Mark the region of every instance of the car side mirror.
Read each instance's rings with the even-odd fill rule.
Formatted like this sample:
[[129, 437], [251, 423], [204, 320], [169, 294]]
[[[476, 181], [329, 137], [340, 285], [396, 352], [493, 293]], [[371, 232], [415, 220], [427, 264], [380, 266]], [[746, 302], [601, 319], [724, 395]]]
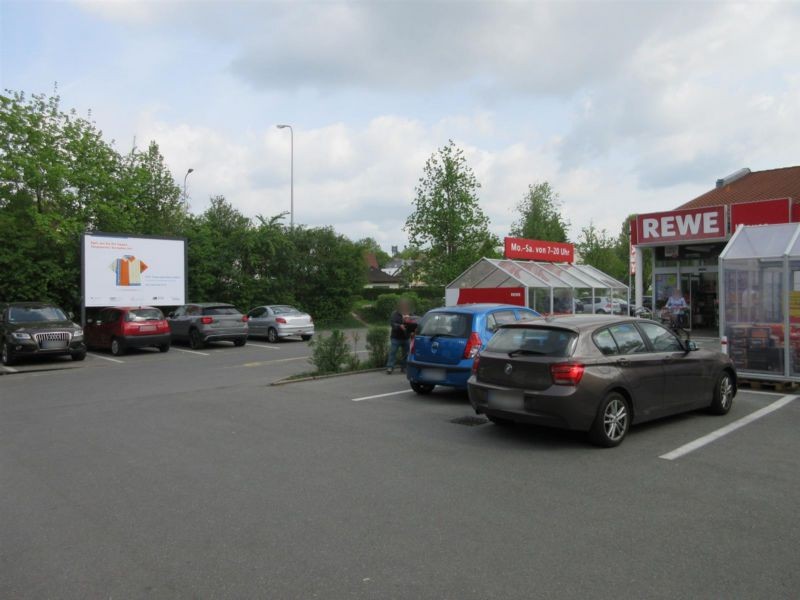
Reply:
[[696, 343], [697, 342], [695, 342], [691, 340], [687, 340], [685, 344], [686, 351], [689, 352], [696, 351], [699, 349]]
[[68, 312], [68, 316], [70, 320], [74, 320], [75, 319], [75, 315], [74, 312], [70, 311]]
[[169, 314], [168, 312], [167, 318], [171, 318], [170, 319], [175, 317], [175, 313], [174, 312], [170, 312]]

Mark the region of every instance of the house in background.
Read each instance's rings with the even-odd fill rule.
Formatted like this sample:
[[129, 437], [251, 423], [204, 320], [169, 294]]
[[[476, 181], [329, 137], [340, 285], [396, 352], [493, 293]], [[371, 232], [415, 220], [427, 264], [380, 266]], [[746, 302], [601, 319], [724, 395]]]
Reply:
[[366, 288], [376, 288], [397, 289], [403, 286], [400, 278], [381, 269], [374, 253], [367, 252], [364, 255], [367, 272], [367, 281]]

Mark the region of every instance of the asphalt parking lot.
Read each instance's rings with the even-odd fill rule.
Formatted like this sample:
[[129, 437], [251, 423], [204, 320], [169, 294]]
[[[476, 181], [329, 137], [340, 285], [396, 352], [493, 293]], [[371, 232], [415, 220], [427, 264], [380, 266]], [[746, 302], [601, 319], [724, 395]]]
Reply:
[[800, 403], [791, 395], [741, 391], [731, 412], [724, 417], [693, 413], [635, 428], [621, 447], [603, 451], [587, 444], [582, 435], [531, 427], [500, 428], [474, 418], [464, 394], [441, 390], [422, 398], [408, 391], [401, 375], [367, 374], [271, 387], [269, 382], [307, 369], [308, 344], [252, 342], [243, 348], [221, 345], [196, 353], [178, 346], [166, 355], [142, 351], [119, 358], [95, 352], [83, 363], [22, 364], [0, 382], [0, 598], [128, 598], [132, 597], [243, 598], [794, 598], [800, 585], [797, 563], [800, 526], [796, 508], [800, 497]]

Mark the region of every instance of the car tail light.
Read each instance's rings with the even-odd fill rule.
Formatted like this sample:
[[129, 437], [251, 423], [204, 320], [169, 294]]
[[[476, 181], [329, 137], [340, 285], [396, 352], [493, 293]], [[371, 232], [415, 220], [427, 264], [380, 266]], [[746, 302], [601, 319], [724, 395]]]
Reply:
[[248, 322], [249, 318], [247, 315], [243, 315], [241, 321], [244, 322]]
[[480, 354], [479, 354], [475, 356], [472, 366], [471, 370], [472, 374], [477, 376], [480, 359]]
[[482, 344], [481, 338], [477, 332], [472, 332], [468, 340], [465, 348], [463, 357], [468, 359], [473, 358], [477, 355], [481, 348]]
[[213, 318], [208, 316], [203, 316], [205, 317], [201, 317], [200, 322], [205, 325], [210, 324], [214, 322]]
[[282, 324], [286, 324], [287, 322], [285, 318], [281, 317], [278, 317], [275, 319], [276, 323]]
[[136, 324], [127, 322], [123, 322], [122, 329], [122, 335], [130, 335], [138, 333], [140, 329], [140, 326]]
[[409, 347], [409, 356], [414, 354], [415, 346], [415, 339], [416, 338], [412, 337]]
[[551, 376], [554, 384], [559, 385], [564, 385], [575, 386], [579, 384], [584, 373], [585, 368], [583, 364], [575, 363], [559, 363], [550, 365]]

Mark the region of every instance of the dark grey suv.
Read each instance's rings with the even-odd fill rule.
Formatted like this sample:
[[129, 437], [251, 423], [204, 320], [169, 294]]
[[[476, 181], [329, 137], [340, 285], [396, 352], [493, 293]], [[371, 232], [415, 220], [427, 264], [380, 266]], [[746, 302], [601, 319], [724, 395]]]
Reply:
[[21, 359], [33, 357], [70, 355], [73, 360], [80, 361], [86, 357], [86, 349], [82, 328], [73, 322], [61, 308], [45, 303], [22, 302], [18, 303], [0, 303], [0, 351], [2, 355], [2, 363], [7, 366], [11, 366]]
[[202, 349], [208, 341], [231, 341], [237, 346], [242, 346], [246, 344], [249, 331], [248, 324], [248, 318], [230, 304], [218, 303], [197, 303], [181, 306], [168, 316], [173, 341], [179, 341], [188, 342], [193, 349]]
[[715, 414], [725, 414], [731, 409], [737, 386], [736, 371], [729, 357], [723, 353], [698, 349], [693, 342], [681, 340], [665, 327], [650, 320], [597, 315], [558, 317], [503, 326], [476, 360], [468, 385], [470, 401], [475, 410], [497, 424], [521, 422], [588, 431], [593, 442], [602, 446], [616, 446], [623, 440], [631, 425], [686, 411], [706, 409]]

